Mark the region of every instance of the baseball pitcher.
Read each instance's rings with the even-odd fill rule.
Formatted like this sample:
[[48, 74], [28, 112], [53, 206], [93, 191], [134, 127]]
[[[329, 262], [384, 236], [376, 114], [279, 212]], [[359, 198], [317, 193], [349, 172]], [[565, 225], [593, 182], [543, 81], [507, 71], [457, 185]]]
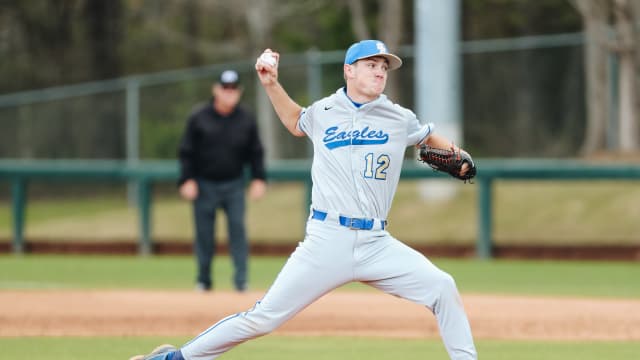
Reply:
[[433, 167], [464, 180], [470, 180], [477, 172], [469, 155], [435, 132], [433, 123], [421, 124], [412, 111], [391, 102], [383, 93], [389, 72], [402, 66], [401, 58], [388, 52], [384, 43], [376, 40], [364, 40], [354, 44], [347, 50], [343, 67], [346, 86], [306, 107], [302, 107], [292, 100], [278, 81], [279, 54], [268, 49], [258, 58], [255, 67], [260, 80], [282, 123], [295, 136], [311, 138], [314, 150], [311, 174], [313, 183], [312, 202], [304, 239], [291, 255], [265, 296], [252, 309], [224, 318], [179, 349], [169, 346], [161, 346], [142, 359], [196, 360], [213, 359], [245, 341], [270, 333], [326, 293], [347, 283], [357, 281], [424, 306], [435, 315], [444, 344], [451, 359], [460, 360], [478, 359], [469, 323], [453, 277], [438, 268], [424, 256], [393, 237], [388, 230], [387, 216], [398, 184], [406, 146], [421, 147], [421, 159]]

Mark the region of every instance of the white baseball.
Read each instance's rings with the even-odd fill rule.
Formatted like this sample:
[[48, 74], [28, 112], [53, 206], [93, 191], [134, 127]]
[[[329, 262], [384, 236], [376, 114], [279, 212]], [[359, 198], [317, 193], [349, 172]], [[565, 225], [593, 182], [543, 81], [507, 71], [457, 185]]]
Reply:
[[260, 61], [266, 64], [271, 66], [275, 66], [276, 64], [276, 58], [271, 53], [265, 52], [259, 58]]

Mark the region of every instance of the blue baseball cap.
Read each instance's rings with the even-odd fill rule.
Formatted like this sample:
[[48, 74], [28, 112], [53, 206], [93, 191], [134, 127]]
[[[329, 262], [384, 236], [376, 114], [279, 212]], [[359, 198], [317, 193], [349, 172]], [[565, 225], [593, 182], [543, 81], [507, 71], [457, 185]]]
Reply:
[[399, 68], [402, 64], [402, 60], [397, 56], [388, 52], [386, 45], [382, 41], [376, 40], [363, 40], [350, 46], [346, 53], [344, 64], [350, 65], [359, 60], [377, 56], [383, 57], [389, 62], [389, 70], [393, 70]]

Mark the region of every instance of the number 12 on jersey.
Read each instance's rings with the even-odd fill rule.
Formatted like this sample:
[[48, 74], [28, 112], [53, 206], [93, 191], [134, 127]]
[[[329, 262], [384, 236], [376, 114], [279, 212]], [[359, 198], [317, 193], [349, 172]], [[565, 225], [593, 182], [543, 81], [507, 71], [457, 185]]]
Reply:
[[390, 162], [390, 157], [385, 154], [381, 154], [376, 158], [374, 163], [374, 153], [369, 153], [365, 155], [365, 165], [364, 178], [373, 178], [377, 180], [386, 180], [387, 175], [386, 170], [389, 166]]

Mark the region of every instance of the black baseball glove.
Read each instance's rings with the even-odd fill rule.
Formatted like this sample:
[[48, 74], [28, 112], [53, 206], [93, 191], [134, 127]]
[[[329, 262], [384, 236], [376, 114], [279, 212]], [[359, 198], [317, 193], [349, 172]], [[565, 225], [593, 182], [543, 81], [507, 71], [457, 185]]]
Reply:
[[[444, 149], [433, 148], [423, 144], [420, 147], [419, 160], [427, 164], [435, 170], [447, 173], [456, 178], [465, 181], [465, 183], [475, 177], [477, 170], [471, 157], [468, 153], [461, 149], [456, 152], [454, 147], [448, 150]], [[460, 174], [462, 167], [464, 163], [468, 164], [468, 168], [464, 175]]]

